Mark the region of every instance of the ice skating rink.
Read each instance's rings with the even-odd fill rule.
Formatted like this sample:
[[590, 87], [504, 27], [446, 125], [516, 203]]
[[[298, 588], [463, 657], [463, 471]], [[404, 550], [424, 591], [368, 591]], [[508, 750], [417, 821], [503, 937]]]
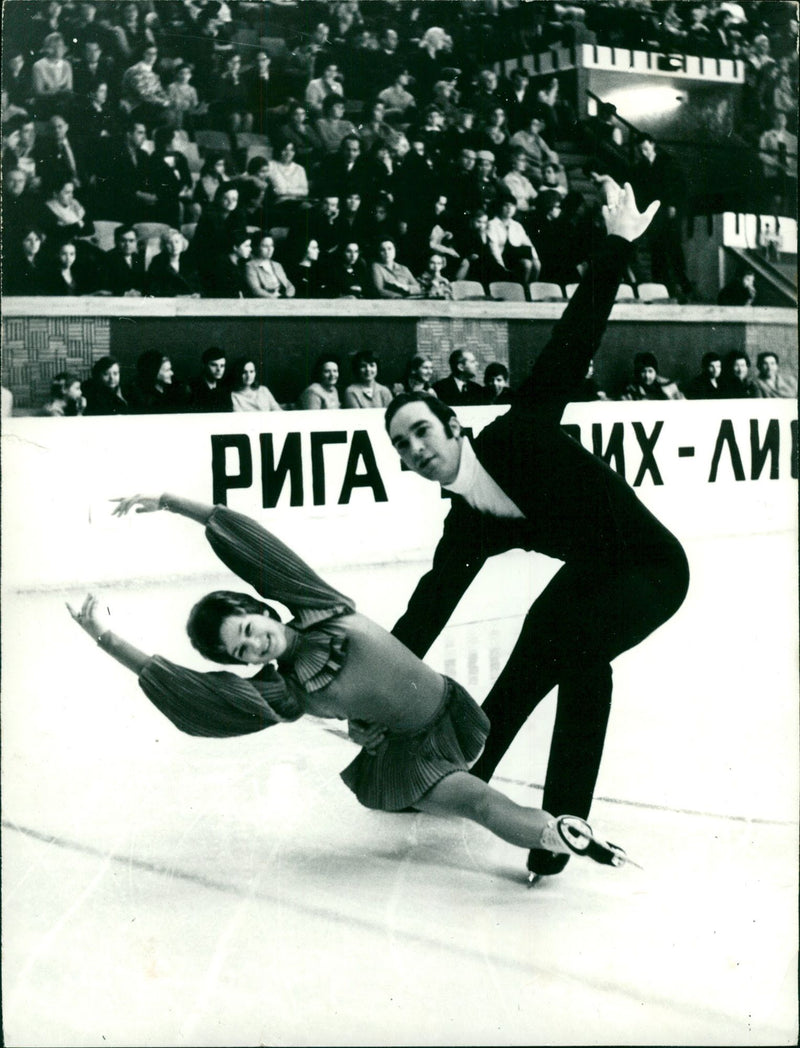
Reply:
[[[257, 414], [171, 419], [84, 419], [74, 426], [37, 418], [12, 420], [3, 432], [2, 925], [4, 1039], [7, 1046], [113, 1046], [796, 1045], [798, 713], [796, 484], [789, 470], [794, 404], [762, 401], [726, 405], [727, 422], [701, 404], [569, 406], [568, 417], [583, 429], [624, 426], [627, 477], [633, 480], [641, 458], [633, 424], [659, 437], [656, 460], [664, 483], [645, 478], [640, 495], [685, 544], [693, 576], [687, 601], [671, 621], [614, 663], [615, 692], [591, 823], [644, 867], [616, 870], [573, 859], [563, 874], [528, 890], [524, 853], [466, 822], [363, 810], [337, 776], [356, 752], [341, 723], [309, 719], [237, 739], [199, 739], [180, 734], [145, 698], [133, 675], [106, 656], [69, 618], [63, 601], [80, 602], [89, 586], [109, 603], [116, 631], [143, 649], [207, 670], [184, 636], [186, 612], [203, 593], [237, 581], [220, 570], [197, 525], [166, 513], [112, 520], [107, 499], [143, 489], [210, 498], [210, 433], [239, 434], [257, 456], [263, 422]], [[401, 470], [375, 412], [287, 412], [270, 416], [268, 437], [280, 449], [293, 433], [326, 440], [325, 479], [306, 476], [304, 505], [263, 511], [259, 486], [232, 492], [232, 505], [257, 516], [380, 624], [392, 626], [428, 563], [447, 506], [433, 486]], [[558, 565], [539, 555], [511, 552], [486, 564], [427, 659], [483, 699], [517, 637], [524, 612]], [[494, 783], [522, 803], [540, 804], [554, 711], [553, 695], [536, 710], [499, 767]], [[387, 500], [362, 484], [341, 504], [357, 429], [373, 450]], [[749, 460], [771, 432], [781, 455], [751, 473]], [[733, 433], [749, 476], [734, 474]], [[475, 426], [492, 417], [491, 409], [472, 409]], [[303, 442], [303, 469], [315, 463]]]
[[[180, 734], [148, 703], [132, 675], [102, 654], [69, 620], [62, 602], [82, 598], [82, 589], [5, 595], [3, 726], [3, 1013], [7, 1046], [415, 1045], [788, 1045], [796, 1043], [796, 707], [793, 539], [777, 534], [759, 539], [759, 572], [746, 572], [748, 605], [741, 604], [742, 565], [732, 574], [730, 594], [707, 591], [739, 557], [735, 539], [690, 545], [693, 580], [689, 609], [615, 664], [616, 698], [591, 821], [645, 868], [614, 870], [574, 859], [561, 876], [528, 890], [522, 852], [466, 822], [362, 810], [337, 775], [355, 751], [338, 723], [309, 719], [237, 740], [194, 739]], [[553, 567], [541, 558], [514, 553], [519, 567], [491, 561], [428, 659], [483, 698], [515, 638], [526, 603]], [[104, 588], [120, 631], [146, 648], [193, 660], [181, 626], [191, 603], [221, 579]], [[552, 695], [535, 713], [500, 767], [495, 783], [522, 803], [539, 804], [554, 705]], [[380, 622], [393, 623], [423, 566], [409, 564], [326, 574]], [[764, 603], [783, 612], [758, 614]]]

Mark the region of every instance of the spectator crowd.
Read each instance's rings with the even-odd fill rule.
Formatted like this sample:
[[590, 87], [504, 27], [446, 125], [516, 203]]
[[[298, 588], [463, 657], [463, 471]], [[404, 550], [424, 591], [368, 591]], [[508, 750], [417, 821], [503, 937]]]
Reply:
[[[763, 134], [772, 127], [774, 112], [783, 112], [783, 146], [773, 134], [763, 148], [785, 151], [793, 96], [795, 51], [785, 45], [797, 25], [760, 10], [786, 4], [704, 4], [415, 3], [383, 0], [291, 4], [174, 0], [43, 3], [8, 0], [3, 10], [3, 290], [17, 294], [242, 297], [451, 298], [453, 281], [520, 284], [527, 298], [532, 281], [567, 286], [579, 279], [596, 216], [593, 200], [569, 185], [556, 142], [579, 132], [573, 108], [560, 97], [558, 77], [532, 79], [520, 69], [504, 80], [485, 63], [502, 43], [502, 54], [535, 50], [573, 38], [580, 25], [599, 39], [662, 47], [666, 32], [676, 47], [744, 55], [766, 113]], [[689, 293], [669, 224], [652, 248], [678, 297]]]
[[[455, 407], [512, 404], [514, 397], [507, 366], [494, 360], [483, 369], [482, 382], [478, 382], [480, 365], [474, 353], [465, 347], [453, 351], [449, 359], [449, 374], [437, 380], [432, 359], [416, 354], [407, 363], [403, 380], [389, 387], [378, 382], [379, 358], [371, 349], [358, 350], [348, 358], [352, 381], [340, 390], [343, 361], [336, 352], [321, 352], [311, 371], [311, 382], [291, 401], [280, 405], [262, 378], [259, 354], [241, 355], [229, 361], [226, 350], [213, 346], [202, 352], [196, 375], [188, 379], [177, 374], [168, 352], [146, 349], [137, 359], [130, 385], [122, 387], [120, 362], [109, 355], [97, 360], [87, 378], [65, 371], [54, 376], [49, 396], [34, 414], [53, 417], [101, 416], [136, 414], [197, 413], [386, 408], [398, 393], [425, 393]], [[781, 370], [779, 354], [769, 351], [759, 353], [754, 371], [748, 353], [736, 348], [723, 357], [712, 351], [703, 356], [697, 375], [681, 385], [660, 373], [657, 357], [648, 351], [634, 355], [631, 379], [612, 395], [599, 386], [591, 364], [575, 401], [707, 400], [712, 399], [797, 397], [795, 377]], [[9, 403], [3, 414], [12, 414], [13, 405]]]

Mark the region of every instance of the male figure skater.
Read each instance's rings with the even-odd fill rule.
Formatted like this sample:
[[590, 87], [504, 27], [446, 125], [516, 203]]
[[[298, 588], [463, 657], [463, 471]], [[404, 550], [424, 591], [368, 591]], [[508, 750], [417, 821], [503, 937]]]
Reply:
[[[603, 215], [608, 233], [508, 413], [492, 422], [469, 444], [451, 407], [428, 395], [402, 394], [391, 403], [385, 417], [387, 432], [405, 465], [452, 493], [452, 505], [429, 572], [420, 581], [392, 633], [422, 658], [488, 557], [513, 548], [539, 551], [564, 562], [562, 567], [531, 606], [512, 654], [482, 707], [492, 721], [486, 748], [471, 771], [486, 782], [534, 707], [557, 685], [557, 710], [542, 803], [549, 812], [588, 816], [604, 742], [611, 700], [611, 660], [645, 638], [679, 608], [688, 587], [688, 566], [681, 545], [639, 501], [624, 479], [560, 430], [563, 408], [581, 383], [597, 350], [634, 242], [645, 232], [659, 205], [656, 200], [640, 215], [630, 186], [608, 185]], [[532, 849], [527, 860], [531, 876], [559, 873], [567, 857]]]

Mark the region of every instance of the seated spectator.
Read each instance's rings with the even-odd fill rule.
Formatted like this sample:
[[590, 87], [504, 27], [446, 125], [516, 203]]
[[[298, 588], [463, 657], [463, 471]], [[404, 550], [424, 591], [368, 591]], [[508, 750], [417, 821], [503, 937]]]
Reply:
[[55, 32], [47, 35], [43, 44], [44, 56], [32, 65], [32, 83], [35, 109], [38, 119], [46, 119], [56, 110], [60, 111], [72, 104], [73, 94], [73, 72], [71, 63], [64, 57], [66, 53], [66, 44], [61, 33]]
[[60, 245], [49, 273], [45, 278], [44, 287], [45, 293], [51, 295], [68, 295], [73, 296], [89, 294], [93, 289], [93, 283], [92, 278], [86, 266], [78, 260], [77, 248], [73, 240], [67, 240]]
[[271, 106], [269, 96], [271, 92], [270, 73], [271, 59], [265, 50], [258, 50], [255, 55], [255, 64], [243, 74], [249, 113], [252, 121], [251, 127], [258, 133], [265, 134], [269, 129], [268, 124], [277, 114], [279, 107]]
[[332, 97], [342, 99], [344, 93], [338, 66], [335, 62], [328, 61], [323, 65], [321, 76], [311, 80], [306, 87], [304, 100], [308, 111], [312, 117], [319, 117], [325, 114], [325, 101]]
[[757, 374], [754, 380], [756, 398], [795, 398], [797, 394], [797, 384], [793, 376], [780, 373], [780, 361], [778, 355], [771, 351], [765, 351], [758, 354], [756, 365], [757, 369]]
[[513, 394], [509, 386], [509, 373], [507, 367], [499, 362], [492, 362], [485, 368], [484, 377], [485, 403], [490, 405], [512, 404]]
[[433, 389], [436, 396], [445, 403], [454, 407], [481, 405], [485, 403], [485, 391], [475, 380], [478, 370], [478, 363], [474, 353], [464, 348], [458, 348], [451, 353], [449, 359], [450, 375], [434, 384]]
[[146, 278], [145, 258], [138, 250], [138, 240], [134, 229], [127, 225], [118, 226], [114, 233], [114, 248], [106, 253], [100, 270], [99, 279], [102, 289], [113, 295], [138, 297], [144, 293]]
[[691, 400], [700, 399], [718, 399], [723, 396], [721, 375], [722, 371], [722, 361], [720, 356], [713, 351], [705, 354], [702, 359], [700, 373], [688, 382], [684, 388], [684, 394], [686, 398]]
[[302, 165], [295, 162], [295, 145], [287, 139], [280, 148], [277, 158], [270, 161], [267, 173], [267, 178], [271, 192], [270, 202], [276, 224], [289, 225], [296, 218], [299, 206], [307, 202], [309, 194], [309, 186], [306, 171]]
[[442, 151], [442, 157], [445, 162], [452, 163], [458, 159], [463, 150], [469, 150], [472, 154], [472, 168], [474, 169], [475, 154], [479, 148], [480, 135], [474, 126], [475, 120], [475, 113], [471, 108], [461, 107], [457, 111], [453, 121], [443, 132], [441, 145]]
[[355, 126], [351, 121], [344, 118], [345, 108], [345, 101], [339, 95], [333, 94], [326, 97], [322, 107], [322, 115], [316, 120], [315, 129], [322, 145], [323, 154], [329, 157], [337, 153], [344, 138], [349, 135], [354, 135], [358, 138]]
[[46, 262], [42, 261], [41, 250], [43, 239], [41, 232], [38, 227], [22, 225], [16, 232], [16, 240], [6, 236], [6, 252], [2, 268], [3, 294], [26, 295], [39, 295], [47, 292], [49, 282]]
[[193, 183], [187, 160], [183, 153], [179, 151], [175, 128], [165, 126], [156, 128], [154, 132], [154, 150], [150, 162], [150, 188], [158, 200], [152, 210], [152, 220], [172, 226], [180, 226], [183, 221], [183, 211], [184, 201], [188, 206], [193, 190]]
[[152, 31], [139, 16], [139, 5], [134, 2], [128, 2], [123, 5], [118, 21], [108, 25], [111, 33], [121, 62], [126, 63], [132, 62], [136, 54], [141, 52], [145, 46], [155, 44], [155, 38]]
[[361, 144], [357, 134], [348, 134], [342, 139], [337, 153], [325, 161], [323, 167], [318, 176], [319, 190], [326, 195], [335, 196], [342, 200], [351, 193], [363, 194], [366, 184], [365, 162], [361, 156]]
[[358, 244], [364, 239], [365, 223], [365, 218], [361, 207], [362, 199], [361, 193], [353, 189], [344, 198], [342, 210], [336, 221], [336, 238], [341, 250], [348, 243], [354, 242]]
[[512, 70], [510, 80], [502, 94], [504, 107], [506, 111], [509, 131], [512, 135], [517, 131], [529, 126], [535, 103], [530, 85], [530, 79], [526, 70], [522, 68]]
[[539, 192], [551, 191], [557, 193], [564, 198], [568, 192], [564, 171], [561, 165], [555, 162], [550, 162], [545, 164], [542, 170], [542, 181], [539, 187]]
[[245, 265], [245, 279], [248, 286], [250, 297], [275, 299], [283, 297], [290, 298], [295, 297], [295, 288], [288, 278], [282, 265], [274, 259], [275, 241], [270, 233], [261, 233], [256, 238], [253, 256]]
[[377, 100], [384, 105], [386, 117], [390, 115], [402, 121], [408, 120], [410, 113], [416, 106], [414, 95], [407, 90], [411, 80], [411, 75], [408, 67], [402, 66], [398, 68], [393, 84], [379, 92]]
[[176, 382], [170, 357], [159, 350], [145, 350], [136, 360], [136, 379], [129, 396], [130, 411], [135, 414], [165, 414], [185, 411], [187, 404], [187, 390], [180, 383]]
[[192, 213], [192, 220], [197, 221], [202, 213], [214, 206], [220, 186], [231, 181], [227, 168], [227, 161], [224, 155], [219, 153], [212, 153], [207, 157], [202, 166], [199, 179], [194, 187], [192, 198], [195, 208]]
[[453, 48], [453, 38], [442, 27], [434, 26], [426, 29], [419, 41], [416, 55], [412, 70], [420, 99], [424, 104], [431, 98], [434, 84], [443, 78], [443, 72], [449, 61], [448, 57]]
[[245, 173], [237, 177], [233, 182], [239, 191], [239, 206], [244, 222], [248, 226], [263, 226], [267, 224], [267, 205], [266, 200], [269, 187], [268, 174], [271, 162], [262, 156], [255, 155], [248, 161]]
[[369, 297], [371, 288], [369, 271], [366, 263], [360, 256], [359, 244], [354, 241], [346, 241], [341, 256], [335, 256], [328, 269], [325, 285], [327, 297], [359, 299]]
[[163, 125], [170, 120], [170, 99], [161, 82], [160, 75], [154, 70], [158, 59], [158, 48], [153, 44], [146, 44], [141, 50], [139, 60], [125, 71], [121, 84], [121, 104], [124, 110], [134, 118], [142, 121], [151, 126]]
[[201, 358], [202, 366], [202, 374], [189, 384], [189, 406], [192, 411], [202, 413], [229, 412], [233, 410], [231, 394], [224, 382], [227, 360], [225, 351], [217, 347], [210, 347], [204, 351]]
[[419, 284], [423, 298], [429, 299], [452, 300], [453, 296], [452, 285], [444, 274], [446, 260], [441, 254], [435, 253], [430, 255], [426, 269], [419, 277]]
[[43, 405], [38, 414], [47, 417], [74, 417], [83, 415], [87, 403], [81, 391], [81, 380], [77, 375], [64, 371], [54, 376], [51, 385], [49, 400]]
[[128, 414], [130, 409], [127, 401], [123, 394], [120, 382], [120, 367], [118, 361], [110, 356], [103, 356], [93, 364], [90, 379], [83, 385], [87, 403], [84, 415], [91, 416], [104, 416]]
[[35, 194], [28, 189], [25, 172], [17, 168], [11, 167], [4, 170], [3, 191], [0, 197], [2, 204], [2, 235], [8, 245], [16, 243], [28, 226], [34, 224], [39, 211], [40, 203]]
[[357, 132], [365, 155], [374, 151], [377, 144], [382, 143], [390, 149], [394, 148], [399, 137], [399, 133], [389, 124], [385, 120], [386, 106], [381, 100], [377, 99], [367, 108], [365, 119], [359, 126]]
[[323, 288], [322, 269], [320, 265], [320, 249], [319, 242], [314, 238], [310, 238], [301, 250], [299, 261], [290, 269], [292, 282], [295, 287], [297, 297], [304, 299], [320, 298], [323, 294]]
[[74, 196], [75, 186], [72, 180], [62, 176], [54, 182], [40, 215], [40, 226], [47, 240], [49, 250], [56, 251], [63, 242], [79, 237], [90, 236], [94, 230], [94, 223], [87, 218], [86, 210]]
[[507, 279], [508, 274], [503, 266], [497, 262], [492, 242], [489, 237], [489, 218], [484, 210], [480, 209], [473, 212], [469, 228], [457, 245], [462, 256], [462, 260], [456, 273], [456, 280], [468, 279], [478, 281], [482, 284], [487, 295], [489, 294], [489, 285], [494, 281]]
[[37, 172], [44, 184], [49, 185], [61, 178], [70, 178], [77, 190], [87, 182], [87, 166], [80, 148], [72, 142], [69, 134], [70, 125], [61, 113], [53, 113], [48, 122], [48, 138], [42, 141], [41, 150], [38, 155]]
[[525, 173], [528, 166], [526, 154], [523, 150], [517, 149], [512, 152], [511, 159], [511, 170], [502, 178], [502, 183], [514, 199], [520, 220], [524, 224], [536, 200], [537, 192]]
[[551, 77], [544, 86], [537, 91], [535, 108], [537, 113], [542, 117], [543, 125], [541, 136], [548, 145], [554, 149], [559, 130], [558, 104], [559, 94], [559, 80], [555, 77]]
[[341, 407], [337, 386], [340, 368], [338, 358], [329, 354], [321, 354], [316, 360], [313, 371], [313, 381], [301, 394], [296, 405], [301, 410], [337, 409]]
[[571, 397], [572, 401], [581, 402], [608, 401], [609, 397], [601, 388], [594, 374], [594, 366], [593, 361], [590, 361], [585, 375], [579, 387]]
[[393, 398], [390, 390], [376, 381], [378, 366], [377, 358], [371, 350], [361, 350], [352, 357], [352, 371], [357, 381], [347, 387], [344, 392], [343, 403], [344, 408], [386, 408]]
[[189, 243], [179, 230], [171, 228], [161, 234], [160, 243], [161, 251], [152, 258], [147, 269], [145, 284], [145, 294], [155, 297], [200, 297], [198, 275], [184, 256]]
[[722, 395], [726, 398], [751, 398], [759, 396], [755, 384], [750, 375], [750, 359], [745, 351], [734, 349], [727, 354], [725, 359], [722, 378]]
[[371, 274], [376, 296], [380, 298], [389, 298], [394, 299], [414, 297], [420, 297], [421, 291], [420, 286], [409, 269], [396, 261], [396, 250], [395, 243], [390, 239], [385, 239], [380, 242], [378, 253], [378, 261], [372, 263]]
[[562, 197], [554, 191], [549, 190], [540, 192], [532, 223], [532, 237], [535, 249], [541, 264], [538, 279], [563, 286], [579, 281], [578, 260], [572, 244], [573, 232], [567, 219], [563, 214]]
[[506, 171], [509, 165], [510, 147], [510, 138], [507, 126], [505, 110], [502, 105], [495, 105], [488, 112], [486, 122], [478, 137], [478, 150], [487, 150], [493, 153], [497, 169], [501, 171]]
[[170, 123], [177, 129], [194, 130], [195, 120], [202, 112], [197, 91], [191, 82], [193, 74], [193, 67], [186, 63], [181, 63], [174, 69], [172, 82], [167, 86], [167, 94], [171, 116]]
[[246, 81], [242, 74], [242, 59], [238, 53], [232, 52], [225, 57], [225, 69], [213, 87], [211, 94], [213, 99], [209, 106], [209, 114], [212, 121], [218, 128], [227, 132], [231, 135], [251, 131], [253, 126], [253, 116], [250, 110], [251, 99]]
[[4, 41], [4, 53], [7, 49], [8, 55], [4, 54], [3, 86], [7, 93], [10, 104], [19, 108], [27, 115], [29, 106], [33, 97], [32, 71], [26, 64], [27, 52], [23, 54], [23, 48], [11, 42]]
[[727, 306], [737, 306], [754, 305], [756, 297], [755, 276], [753, 272], [744, 272], [729, 282], [721, 289], [717, 298], [717, 304]]
[[382, 197], [392, 203], [397, 195], [397, 160], [391, 149], [384, 143], [378, 142], [365, 162], [365, 194], [370, 207], [378, 199]]
[[474, 183], [474, 191], [478, 202], [477, 206], [491, 213], [497, 210], [501, 199], [507, 199], [508, 195], [504, 190], [496, 174], [494, 153], [487, 150], [479, 150], [476, 155], [476, 163]]
[[103, 48], [99, 39], [93, 38], [87, 38], [83, 44], [80, 59], [73, 64], [73, 85], [75, 96], [80, 99], [87, 99], [90, 95], [94, 94], [101, 83], [108, 85], [115, 84], [117, 79], [115, 64], [111, 57], [103, 53]]
[[490, 220], [488, 226], [488, 236], [491, 249], [498, 266], [504, 268], [508, 279], [519, 282], [526, 290], [530, 282], [537, 280], [542, 265], [533, 245], [523, 226], [514, 218], [516, 206], [513, 200], [506, 199], [500, 201], [498, 215]]
[[626, 386], [620, 398], [624, 401], [659, 400], [684, 400], [683, 395], [674, 381], [658, 375], [658, 363], [656, 357], [651, 353], [645, 352], [635, 354], [633, 370], [635, 380]]
[[143, 147], [147, 133], [146, 126], [141, 120], [133, 119], [127, 125], [122, 140], [114, 143], [97, 168], [97, 217], [119, 220], [130, 223], [150, 220], [159, 199], [152, 190], [150, 177], [151, 169], [150, 157]]
[[97, 172], [101, 154], [108, 149], [117, 130], [117, 121], [109, 103], [109, 90], [107, 82], [100, 82], [89, 93], [86, 101], [77, 114], [77, 123], [82, 155], [86, 158], [86, 165], [90, 180]]
[[430, 357], [423, 354], [417, 354], [412, 357], [407, 366], [404, 381], [399, 389], [395, 389], [395, 394], [402, 392], [420, 392], [433, 394], [432, 380], [434, 375], [434, 364]]
[[239, 202], [239, 191], [233, 183], [220, 183], [212, 206], [204, 210], [199, 219], [190, 247], [191, 261], [199, 273], [203, 295], [213, 297], [214, 288], [212, 282], [219, 258], [231, 253], [231, 235], [244, 229], [245, 223], [238, 206]]
[[288, 120], [281, 127], [279, 137], [279, 147], [281, 142], [291, 142], [295, 151], [295, 159], [307, 172], [322, 156], [324, 151], [322, 142], [314, 127], [308, 123], [306, 108], [300, 103], [289, 104]]
[[19, 137], [18, 144], [14, 152], [16, 159], [9, 155], [7, 159], [9, 167], [21, 170], [25, 173], [27, 187], [32, 192], [38, 192], [41, 188], [40, 158], [42, 151], [42, 144], [38, 141], [35, 120], [26, 116], [19, 126]]
[[554, 152], [541, 135], [544, 125], [544, 120], [539, 112], [531, 118], [528, 129], [518, 131], [510, 137], [510, 146], [520, 149], [525, 153], [528, 164], [528, 175], [535, 188], [542, 182], [543, 167], [548, 162], [559, 163], [558, 154]]
[[256, 365], [253, 358], [249, 356], [243, 356], [233, 363], [232, 372], [232, 378], [233, 384], [231, 394], [232, 408], [234, 412], [273, 411], [280, 411], [281, 408], [267, 387], [259, 382]]
[[252, 253], [252, 238], [250, 233], [240, 227], [229, 233], [228, 250], [214, 258], [210, 269], [206, 274], [204, 285], [204, 296], [212, 298], [243, 298], [249, 296], [250, 287], [246, 278], [245, 266]]

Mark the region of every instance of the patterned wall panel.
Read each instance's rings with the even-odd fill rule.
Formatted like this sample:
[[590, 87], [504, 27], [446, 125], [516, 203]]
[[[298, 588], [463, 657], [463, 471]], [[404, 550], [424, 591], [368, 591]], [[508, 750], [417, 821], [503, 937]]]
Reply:
[[82, 378], [88, 377], [93, 362], [110, 352], [110, 318], [30, 317], [30, 318], [3, 318], [3, 384], [13, 392], [15, 410], [35, 410], [48, 399], [51, 379], [61, 371], [72, 371]]
[[472, 351], [478, 359], [479, 369], [477, 380], [482, 384], [484, 368], [491, 362], [497, 361], [509, 366], [508, 324], [504, 321], [480, 319], [439, 317], [419, 319], [417, 327], [417, 352], [430, 356], [434, 363], [437, 376], [441, 379], [449, 374], [448, 358], [452, 351], [463, 347]]

